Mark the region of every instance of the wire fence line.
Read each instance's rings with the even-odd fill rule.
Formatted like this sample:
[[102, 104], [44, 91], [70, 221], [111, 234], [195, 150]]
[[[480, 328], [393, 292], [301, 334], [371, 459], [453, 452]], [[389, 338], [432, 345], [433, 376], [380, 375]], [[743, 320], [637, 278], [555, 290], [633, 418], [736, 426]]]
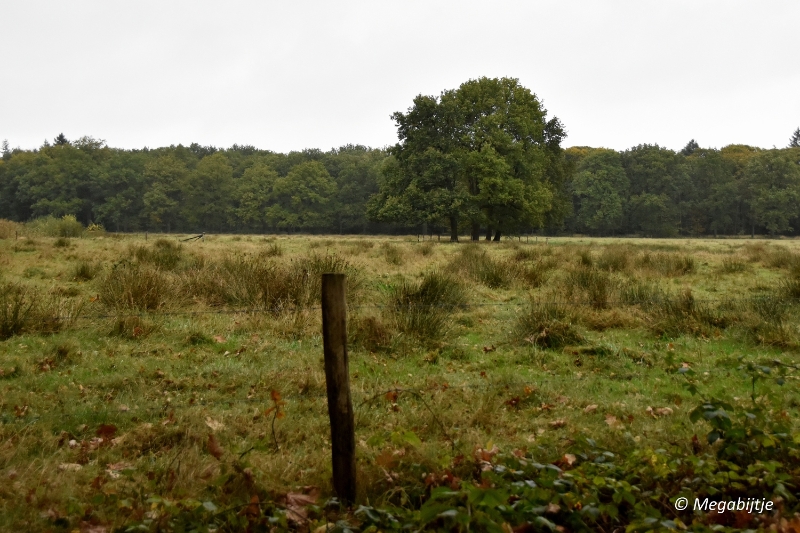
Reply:
[[[522, 301], [466, 303], [462, 304], [440, 304], [405, 302], [400, 301], [386, 304], [360, 304], [348, 305], [348, 310], [401, 310], [430, 309], [467, 310], [479, 308], [518, 308], [530, 306], [590, 307], [603, 309], [636, 306], [656, 306], [665, 302], [680, 299], [682, 295], [665, 295], [661, 298], [622, 300], [608, 300], [604, 301], [568, 299], [555, 300], [551, 299], [533, 299]], [[203, 310], [185, 310], [165, 311], [109, 312], [102, 314], [85, 314], [78, 312], [73, 315], [62, 315], [50, 317], [44, 320], [49, 322], [86, 320], [171, 317], [217, 315], [273, 314], [294, 313], [305, 311], [321, 311], [321, 306], [316, 305], [294, 306], [275, 306], [271, 307], [257, 306], [234, 308], [219, 308]], [[800, 302], [800, 297], [770, 296], [752, 296], [748, 297], [700, 298], [691, 297], [687, 300], [694, 304], [725, 304], [734, 305], [744, 303], [785, 303], [790, 304]], [[20, 317], [19, 321], [42, 321], [42, 318]]]
[[[431, 410], [425, 401], [425, 395], [433, 396], [451, 391], [482, 391], [507, 396], [503, 404], [515, 407], [526, 398], [533, 397], [542, 405], [544, 410], [550, 410], [566, 396], [562, 395], [551, 400], [554, 404], [547, 403], [541, 396], [542, 391], [540, 387], [545, 384], [571, 385], [574, 381], [574, 376], [564, 375], [539, 378], [528, 381], [502, 382], [493, 382], [450, 385], [444, 382], [422, 387], [405, 387], [397, 385], [391, 387], [368, 390], [351, 390], [351, 394], [354, 398], [354, 407], [360, 411], [371, 408], [377, 400], [382, 399], [393, 407], [402, 396], [415, 398], [426, 404], [426, 409]], [[54, 419], [86, 420], [91, 419], [104, 419], [108, 421], [145, 414], [151, 419], [168, 420], [172, 423], [176, 412], [183, 412], [221, 406], [247, 405], [260, 410], [270, 407], [276, 402], [270, 397], [237, 398], [229, 398], [210, 401], [199, 399], [191, 399], [180, 402], [166, 401], [157, 406], [141, 407], [136, 405], [119, 407], [126, 398], [115, 397], [116, 408], [109, 406], [104, 409], [93, 409], [88, 413], [68, 413], [63, 411], [63, 406], [56, 406], [42, 413], [29, 414], [27, 409], [16, 416], [0, 412], [0, 428], [4, 425], [30, 425]], [[295, 394], [281, 394], [279, 400], [286, 409], [285, 403], [306, 400], [327, 400], [327, 391], [309, 391]], [[640, 373], [628, 377], [642, 377]], [[155, 398], [146, 401], [156, 402]], [[15, 410], [23, 406], [14, 406]]]

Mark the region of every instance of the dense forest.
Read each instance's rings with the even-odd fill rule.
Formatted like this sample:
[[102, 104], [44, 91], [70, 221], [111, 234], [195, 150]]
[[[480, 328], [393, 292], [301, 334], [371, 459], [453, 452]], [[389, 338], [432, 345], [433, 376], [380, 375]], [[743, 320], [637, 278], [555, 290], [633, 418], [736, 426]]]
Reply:
[[[428, 232], [450, 232], [447, 220], [386, 219], [369, 208], [371, 198], [377, 198], [398, 167], [398, 149], [376, 149], [351, 145], [328, 151], [308, 150], [284, 154], [238, 145], [225, 149], [197, 145], [126, 150], [109, 147], [102, 141], [87, 137], [71, 141], [62, 135], [34, 150], [11, 149], [4, 141], [0, 169], [0, 218], [22, 222], [41, 217], [74, 214], [83, 224], [97, 223], [112, 231], [385, 233], [421, 231], [423, 222]], [[504, 233], [511, 234], [532, 231], [602, 235], [680, 236], [761, 234], [796, 235], [800, 230], [800, 130], [785, 149], [763, 149], [735, 144], [718, 149], [702, 148], [692, 140], [679, 153], [656, 145], [640, 145], [621, 152], [601, 148], [575, 147], [553, 150], [562, 176], [550, 189], [549, 208]], [[458, 230], [474, 234], [474, 220], [462, 218]]]

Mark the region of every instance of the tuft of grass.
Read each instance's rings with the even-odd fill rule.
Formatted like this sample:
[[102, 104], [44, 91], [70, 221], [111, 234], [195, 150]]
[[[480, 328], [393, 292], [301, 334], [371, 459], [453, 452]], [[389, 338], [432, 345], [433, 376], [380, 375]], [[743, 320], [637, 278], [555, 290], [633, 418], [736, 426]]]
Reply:
[[271, 242], [265, 249], [262, 254], [265, 257], [279, 257], [283, 255], [284, 251], [280, 244], [275, 242]]
[[431, 241], [427, 241], [420, 244], [417, 248], [417, 252], [421, 255], [425, 257], [431, 256], [434, 251], [434, 245]]
[[637, 258], [636, 263], [638, 267], [656, 272], [664, 276], [681, 276], [695, 272], [696, 268], [696, 264], [694, 258], [688, 255], [670, 252], [653, 253], [647, 252]]
[[402, 251], [396, 246], [392, 244], [388, 243], [384, 243], [381, 247], [382, 248], [384, 257], [387, 263], [398, 266], [403, 264], [404, 260]]
[[111, 325], [109, 329], [109, 335], [120, 337], [127, 339], [140, 339], [148, 336], [160, 329], [160, 324], [149, 318], [139, 316], [119, 314], [111, 320]]
[[613, 287], [613, 283], [608, 273], [591, 267], [582, 266], [566, 273], [564, 282], [567, 296], [571, 298], [576, 297], [585, 298], [590, 305], [596, 309], [602, 309], [607, 307]]
[[117, 264], [101, 278], [98, 286], [100, 301], [108, 307], [119, 310], [156, 310], [165, 306], [167, 302], [174, 294], [174, 282], [168, 275], [157, 268], [147, 264], [133, 263], [125, 261]]
[[733, 306], [720, 305], [715, 307], [706, 302], [696, 300], [688, 287], [676, 296], [665, 296], [654, 303], [652, 310], [654, 317], [652, 328], [657, 334], [676, 336], [683, 334], [700, 335], [705, 335], [714, 329], [723, 329], [735, 322], [735, 316], [731, 316], [727, 311], [733, 311]]
[[100, 262], [80, 261], [75, 267], [73, 272], [72, 279], [76, 281], [89, 281], [95, 278], [102, 270], [102, 265]]
[[138, 262], [150, 264], [162, 270], [175, 270], [183, 258], [183, 250], [181, 244], [165, 239], [157, 239], [151, 247], [143, 246], [132, 246], [130, 249], [130, 256], [136, 259]]
[[800, 264], [800, 259], [797, 254], [796, 254], [782, 246], [772, 246], [767, 249], [765, 254], [762, 257], [765, 264], [771, 268], [785, 269], [790, 269], [795, 265]]
[[519, 317], [516, 327], [517, 336], [534, 345], [545, 348], [556, 349], [565, 346], [583, 343], [583, 337], [573, 325], [572, 317], [567, 307], [559, 304], [551, 303], [541, 303], [532, 300], [526, 312]]
[[57, 248], [66, 248], [70, 246], [70, 241], [68, 238], [64, 237], [59, 237], [54, 241], [53, 246]]
[[423, 275], [422, 279], [418, 281], [403, 281], [392, 289], [388, 309], [399, 330], [405, 333], [411, 334], [421, 339], [434, 340], [443, 336], [447, 329], [454, 310], [465, 304], [466, 299], [463, 287], [458, 280], [446, 273], [436, 271], [432, 271]]
[[513, 278], [513, 272], [508, 268], [508, 264], [495, 259], [488, 254], [486, 250], [481, 249], [480, 245], [471, 244], [461, 248], [457, 256], [452, 259], [448, 266], [448, 271], [463, 273], [478, 282], [490, 288], [504, 288], [509, 286]]
[[348, 322], [349, 336], [350, 341], [353, 345], [358, 346], [369, 352], [377, 352], [390, 346], [393, 335], [391, 330], [379, 317], [371, 316], [355, 316]]
[[632, 253], [631, 247], [620, 245], [610, 245], [605, 247], [603, 251], [597, 259], [597, 268], [610, 272], [622, 272], [627, 269]]
[[36, 296], [27, 288], [21, 285], [10, 283], [0, 285], [0, 339], [7, 339], [23, 331], [29, 324], [29, 319], [32, 319], [35, 312], [35, 308]]
[[24, 332], [53, 333], [73, 325], [82, 311], [83, 302], [71, 300], [58, 295], [47, 295], [34, 288], [12, 283], [0, 284], [0, 339], [6, 339]]
[[728, 257], [724, 258], [720, 267], [720, 272], [727, 274], [734, 274], [741, 273], [747, 271], [748, 267], [747, 262], [735, 257]]
[[633, 278], [625, 281], [619, 290], [619, 294], [621, 302], [627, 305], [639, 305], [644, 309], [648, 309], [663, 299], [664, 295], [662, 289], [656, 284]]

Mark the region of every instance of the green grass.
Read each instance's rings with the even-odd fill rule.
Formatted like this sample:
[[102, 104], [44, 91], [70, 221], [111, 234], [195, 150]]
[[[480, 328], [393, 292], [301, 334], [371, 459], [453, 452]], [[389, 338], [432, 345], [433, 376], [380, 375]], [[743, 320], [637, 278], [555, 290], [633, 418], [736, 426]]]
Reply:
[[[794, 242], [763, 244], [757, 256], [745, 241], [642, 241], [551, 239], [550, 243], [458, 245], [386, 238], [278, 237], [266, 244], [259, 239], [206, 236], [206, 241], [182, 245], [145, 243], [142, 237], [125, 236], [72, 239], [69, 247], [53, 247], [56, 237], [39, 237], [36, 246], [0, 240], [4, 268], [6, 338], [0, 349], [0, 531], [79, 529], [84, 521], [115, 528], [142, 522], [161, 504], [147, 498], [208, 501], [221, 508], [245, 504], [256, 494], [266, 510], [285, 508], [285, 495], [313, 485], [321, 490], [320, 505], [330, 496], [330, 444], [322, 353], [318, 278], [323, 271], [348, 273], [351, 384], [355, 409], [359, 504], [413, 511], [430, 495], [430, 474], [440, 481], [447, 474], [479, 483], [475, 449], [517, 451], [538, 462], [556, 461], [593, 439], [597, 446], [624, 455], [665, 448], [692, 456], [692, 436], [708, 434], [709, 424], [688, 417], [700, 400], [687, 390], [687, 368], [702, 397], [717, 397], [737, 407], [782, 413], [791, 434], [798, 431], [797, 371], [787, 366], [782, 388], [767, 374], [754, 380], [747, 362], [777, 370], [774, 360], [798, 367], [798, 305], [795, 301]], [[32, 307], [62, 320], [56, 328], [21, 327]], [[270, 313], [274, 294], [293, 295], [291, 309]], [[273, 420], [273, 390], [280, 395], [285, 416]], [[99, 442], [102, 424], [115, 426], [114, 440]], [[309, 528], [325, 524], [324, 512], [311, 510]], [[219, 460], [209, 453], [209, 433], [224, 451]], [[670, 415], [652, 416], [648, 409], [670, 408]], [[703, 441], [703, 453], [717, 450]]]

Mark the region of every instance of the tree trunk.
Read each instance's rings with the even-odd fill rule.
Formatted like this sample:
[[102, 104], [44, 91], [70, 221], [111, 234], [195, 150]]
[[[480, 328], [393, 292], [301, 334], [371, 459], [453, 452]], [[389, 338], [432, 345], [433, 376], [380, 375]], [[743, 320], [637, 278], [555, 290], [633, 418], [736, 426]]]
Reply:
[[498, 242], [501, 240], [501, 232], [502, 231], [498, 230], [495, 233], [493, 241]]
[[474, 241], [478, 241], [480, 238], [480, 224], [476, 222], [472, 222], [471, 236], [471, 240]]
[[451, 231], [450, 242], [458, 242], [458, 219], [454, 216], [450, 216], [450, 227]]
[[492, 229], [491, 227], [487, 227], [485, 238], [486, 241], [490, 241], [492, 237]]

